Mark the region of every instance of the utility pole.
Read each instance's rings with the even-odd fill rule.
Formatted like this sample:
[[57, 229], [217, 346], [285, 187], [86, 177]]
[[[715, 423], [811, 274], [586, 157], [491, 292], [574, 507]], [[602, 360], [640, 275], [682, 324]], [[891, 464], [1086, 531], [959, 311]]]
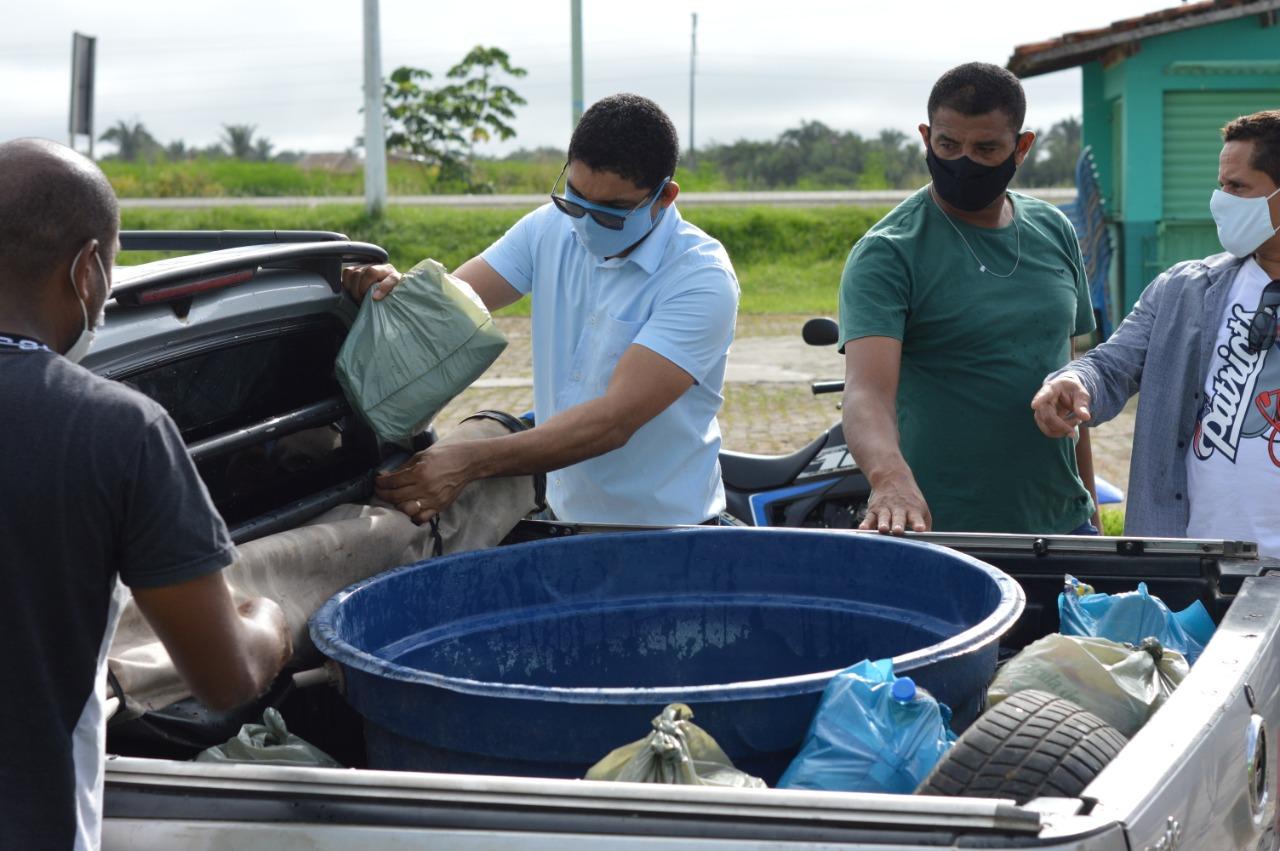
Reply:
[[583, 80], [582, 8], [581, 0], [571, 0], [572, 85], [571, 98], [572, 126], [571, 130], [576, 128], [584, 109]]
[[380, 50], [379, 0], [364, 0], [363, 7], [364, 63], [364, 101], [365, 131], [364, 136], [365, 158], [364, 181], [366, 208], [369, 213], [377, 215], [385, 208], [387, 195], [387, 168], [385, 142], [385, 131], [382, 112], [382, 86]]
[[695, 11], [692, 15], [689, 96], [689, 148], [688, 167], [693, 170], [696, 166], [695, 159], [695, 91], [697, 14]]

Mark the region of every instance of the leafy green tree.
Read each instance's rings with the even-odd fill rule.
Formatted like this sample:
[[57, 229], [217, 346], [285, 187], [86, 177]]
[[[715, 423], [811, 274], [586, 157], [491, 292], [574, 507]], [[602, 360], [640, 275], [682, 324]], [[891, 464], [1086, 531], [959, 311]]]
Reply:
[[886, 186], [897, 188], [912, 188], [925, 185], [929, 180], [924, 154], [923, 143], [918, 136], [911, 135], [895, 129], [883, 129], [875, 140], [868, 141], [869, 146], [878, 153], [883, 167]]
[[426, 84], [433, 76], [428, 70], [404, 66], [395, 69], [384, 84], [383, 110], [387, 131], [387, 144], [390, 149], [405, 152], [425, 163], [438, 166], [441, 182], [461, 181], [474, 190], [472, 166], [475, 146], [493, 139], [508, 140], [517, 134], [510, 122], [515, 119], [515, 108], [526, 104], [526, 100], [502, 80], [502, 76], [524, 77], [526, 69], [513, 66], [507, 53], [498, 48], [476, 46], [461, 61], [446, 72], [447, 84], [435, 87]]
[[1079, 118], [1069, 117], [1056, 123], [1046, 132], [1037, 131], [1037, 140], [1030, 155], [1015, 174], [1014, 185], [1026, 187], [1068, 186], [1074, 184], [1076, 163], [1080, 154], [1082, 143], [1082, 127]]
[[109, 142], [117, 146], [116, 158], [126, 161], [133, 161], [159, 151], [161, 147], [159, 143], [140, 122], [130, 123], [120, 120], [99, 137], [99, 141]]

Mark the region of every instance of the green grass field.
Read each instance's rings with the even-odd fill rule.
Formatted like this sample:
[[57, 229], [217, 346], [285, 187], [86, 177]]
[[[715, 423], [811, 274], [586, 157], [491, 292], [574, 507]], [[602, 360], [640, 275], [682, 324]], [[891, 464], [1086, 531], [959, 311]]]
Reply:
[[[786, 313], [834, 315], [840, 274], [850, 247], [886, 210], [841, 207], [803, 208], [757, 207], [691, 207], [681, 214], [722, 242], [730, 254], [742, 288], [741, 312], [751, 314]], [[311, 208], [216, 208], [198, 210], [127, 209], [122, 211], [123, 229], [319, 229], [343, 232], [354, 240], [372, 242], [385, 248], [398, 268], [404, 269], [429, 256], [452, 268], [479, 253], [508, 229], [526, 211], [511, 209], [446, 209], [419, 207], [391, 207], [382, 218], [371, 218], [357, 205], [324, 205]], [[141, 263], [158, 255], [135, 251], [120, 258], [125, 264]], [[527, 299], [505, 311], [516, 314], [528, 313]]]
[[[129, 162], [108, 159], [98, 162], [120, 198], [331, 196], [363, 196], [363, 169], [345, 172], [322, 169], [305, 169], [291, 163], [198, 158], [191, 160], [168, 161], [163, 159]], [[475, 185], [495, 194], [538, 194], [549, 192], [562, 167], [562, 162], [532, 162], [478, 159], [474, 164]], [[470, 189], [462, 182], [439, 181], [437, 168], [394, 160], [388, 164], [388, 191], [391, 196], [467, 193]], [[704, 164], [695, 171], [679, 168], [675, 180], [686, 190], [705, 191], [734, 189], [717, 170]]]

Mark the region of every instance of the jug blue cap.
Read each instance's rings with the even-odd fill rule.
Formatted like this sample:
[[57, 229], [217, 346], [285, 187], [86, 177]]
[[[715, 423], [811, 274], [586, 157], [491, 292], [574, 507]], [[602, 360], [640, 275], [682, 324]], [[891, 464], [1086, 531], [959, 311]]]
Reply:
[[913, 680], [909, 677], [896, 678], [891, 687], [891, 696], [896, 700], [905, 702], [913, 700], [916, 695], [916, 686]]

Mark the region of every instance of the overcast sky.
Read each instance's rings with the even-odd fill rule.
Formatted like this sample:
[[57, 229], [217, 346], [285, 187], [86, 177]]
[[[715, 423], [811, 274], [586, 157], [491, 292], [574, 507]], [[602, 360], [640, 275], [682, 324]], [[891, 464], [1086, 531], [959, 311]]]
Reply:
[[[929, 87], [941, 71], [967, 60], [1006, 62], [1014, 46], [1175, 5], [1174, 0], [990, 0], [962, 5], [951, 0], [642, 0], [584, 0], [585, 101], [623, 90], [650, 96], [668, 111], [688, 144], [690, 13], [698, 13], [696, 143], [770, 138], [806, 119], [870, 135], [887, 126], [909, 131], [922, 120]], [[96, 123], [99, 134], [117, 120], [140, 121], [163, 143], [210, 144], [218, 138], [223, 124], [253, 124], [280, 149], [343, 150], [361, 133], [361, 0], [221, 0], [215, 4], [141, 0], [111, 3], [94, 0], [7, 0], [10, 26], [0, 39], [0, 140], [29, 134], [66, 141], [72, 31], [98, 37]], [[502, 47], [529, 74], [512, 85], [529, 101], [518, 113], [516, 140], [480, 149], [497, 155], [519, 146], [565, 145], [570, 128], [570, 0], [381, 0], [383, 75], [401, 64], [427, 68], [439, 76], [476, 44]], [[1079, 71], [1071, 70], [1026, 80], [1029, 127], [1043, 127], [1080, 112]]]

